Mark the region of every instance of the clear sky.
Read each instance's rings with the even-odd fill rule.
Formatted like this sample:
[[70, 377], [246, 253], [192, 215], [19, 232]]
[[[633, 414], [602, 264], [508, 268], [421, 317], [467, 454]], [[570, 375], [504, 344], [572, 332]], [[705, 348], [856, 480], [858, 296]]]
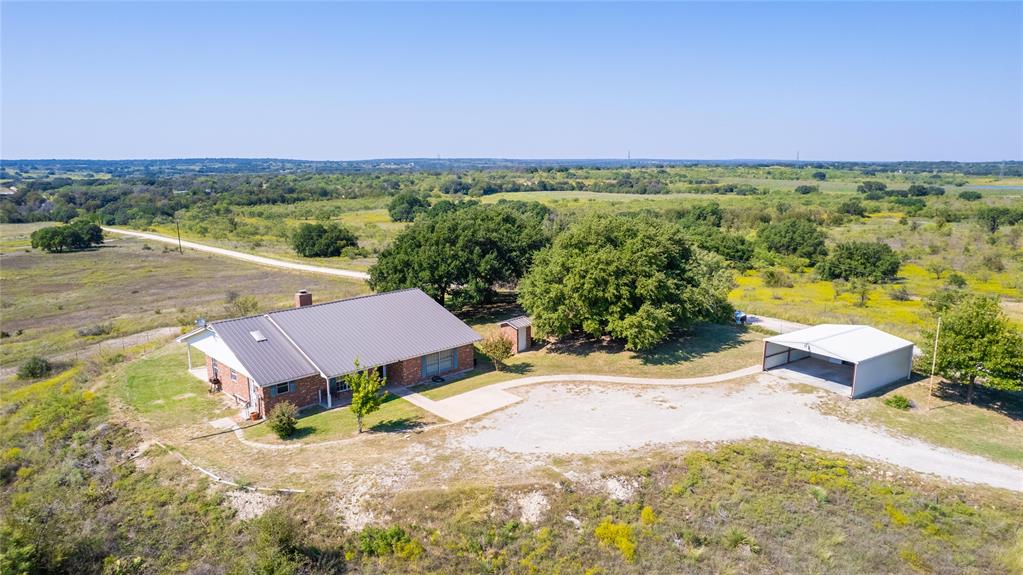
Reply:
[[837, 160], [1023, 160], [1023, 3], [851, 3], [601, 4], [73, 3], [4, 3], [0, 4], [1, 26], [0, 158], [85, 158], [278, 157], [334, 160], [397, 157], [619, 158], [626, 157], [698, 159], [765, 158]]

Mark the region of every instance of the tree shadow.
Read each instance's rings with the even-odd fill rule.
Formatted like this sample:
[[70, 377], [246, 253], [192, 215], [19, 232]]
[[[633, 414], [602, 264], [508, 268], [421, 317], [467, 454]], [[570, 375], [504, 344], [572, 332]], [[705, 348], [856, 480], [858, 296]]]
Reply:
[[[998, 413], [1016, 421], [1023, 421], [1023, 392], [992, 389], [977, 385], [975, 388], [972, 406]], [[967, 405], [967, 386], [948, 382], [935, 382], [934, 396], [943, 401], [954, 404]]]
[[404, 417], [400, 418], [390, 419], [379, 422], [367, 429], [374, 432], [383, 432], [388, 433], [413, 431], [420, 428], [425, 427], [425, 423], [415, 417]]
[[627, 353], [645, 365], [671, 365], [694, 360], [703, 356], [739, 347], [749, 342], [743, 337], [750, 330], [744, 326], [705, 323], [672, 333], [665, 342], [649, 350], [639, 351], [626, 350], [624, 341], [607, 338], [594, 338], [585, 334], [571, 334], [547, 345], [548, 353], [584, 356], [597, 352], [612, 354]]
[[469, 324], [478, 324], [493, 323], [526, 314], [517, 301], [516, 294], [511, 292], [498, 292], [489, 302], [479, 305], [470, 306], [454, 312], [457, 317]]

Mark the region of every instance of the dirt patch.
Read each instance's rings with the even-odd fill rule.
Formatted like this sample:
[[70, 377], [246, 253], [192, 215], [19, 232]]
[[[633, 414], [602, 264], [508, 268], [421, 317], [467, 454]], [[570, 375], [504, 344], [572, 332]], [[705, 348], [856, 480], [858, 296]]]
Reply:
[[258, 518], [281, 501], [281, 496], [269, 493], [246, 490], [234, 490], [224, 493], [225, 499], [229, 506], [235, 510], [237, 518], [243, 520]]
[[522, 523], [531, 524], [537, 524], [543, 520], [550, 507], [547, 497], [540, 491], [532, 491], [518, 498], [517, 502], [520, 510], [519, 518]]

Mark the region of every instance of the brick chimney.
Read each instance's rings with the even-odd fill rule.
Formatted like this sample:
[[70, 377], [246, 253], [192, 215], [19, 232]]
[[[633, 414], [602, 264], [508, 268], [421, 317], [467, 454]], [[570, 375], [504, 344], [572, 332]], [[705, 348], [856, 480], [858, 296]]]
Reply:
[[300, 289], [295, 295], [295, 307], [297, 308], [312, 305], [313, 301], [311, 293], [304, 289]]

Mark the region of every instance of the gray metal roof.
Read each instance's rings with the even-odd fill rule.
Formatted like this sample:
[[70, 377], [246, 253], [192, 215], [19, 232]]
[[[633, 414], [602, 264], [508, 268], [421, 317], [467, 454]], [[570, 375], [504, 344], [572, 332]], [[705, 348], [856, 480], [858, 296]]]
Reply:
[[531, 317], [522, 315], [502, 322], [500, 325], [507, 325], [517, 329], [525, 328], [526, 327], [531, 326]]
[[[481, 339], [477, 333], [419, 289], [408, 289], [277, 311], [263, 315], [214, 322], [209, 325], [236, 356], [243, 367], [262, 387], [321, 373], [330, 378], [354, 371], [356, 358], [362, 368], [388, 364], [473, 343]], [[258, 332], [266, 339], [259, 342], [252, 332]], [[178, 338], [185, 341], [191, 334]]]
[[[318, 374], [319, 372], [266, 316], [255, 316], [215, 322], [210, 326], [236, 356], [244, 368], [261, 386], [265, 386]], [[258, 342], [252, 335], [252, 331], [258, 331], [267, 339]]]
[[267, 315], [321, 371], [330, 378], [354, 371], [356, 358], [363, 368], [387, 364], [473, 343], [482, 339], [476, 332], [419, 289], [407, 289], [273, 312]]

